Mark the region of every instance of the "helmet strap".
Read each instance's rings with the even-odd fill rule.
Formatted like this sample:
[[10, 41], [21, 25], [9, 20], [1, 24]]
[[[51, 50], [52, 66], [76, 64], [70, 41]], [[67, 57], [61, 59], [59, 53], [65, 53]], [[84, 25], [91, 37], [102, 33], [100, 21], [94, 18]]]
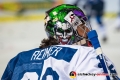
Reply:
[[78, 45], [85, 46], [92, 47], [92, 46], [91, 42], [84, 38], [83, 39], [71, 45]]
[[86, 44], [86, 39], [84, 37], [83, 39], [73, 44], [74, 45], [82, 45]]

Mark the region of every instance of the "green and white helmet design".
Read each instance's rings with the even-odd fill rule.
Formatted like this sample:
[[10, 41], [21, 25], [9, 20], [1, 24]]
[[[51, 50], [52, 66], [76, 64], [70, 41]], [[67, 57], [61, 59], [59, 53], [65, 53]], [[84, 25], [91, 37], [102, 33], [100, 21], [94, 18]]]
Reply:
[[71, 44], [76, 43], [74, 42], [80, 40], [85, 36], [78, 35], [77, 27], [83, 24], [84, 22], [86, 26], [90, 31], [91, 29], [92, 28], [88, 25], [87, 27], [87, 19], [85, 15], [81, 9], [76, 6], [68, 4], [63, 4], [61, 5], [60, 5], [51, 9], [46, 12], [45, 23], [45, 29], [48, 36], [49, 37], [53, 37], [57, 39], [58, 39], [59, 43], [62, 44]]

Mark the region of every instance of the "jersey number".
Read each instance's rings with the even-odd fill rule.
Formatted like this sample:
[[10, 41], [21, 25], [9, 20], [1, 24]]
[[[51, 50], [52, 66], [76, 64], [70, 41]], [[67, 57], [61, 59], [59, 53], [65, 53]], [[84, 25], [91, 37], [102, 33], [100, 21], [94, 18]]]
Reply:
[[[42, 78], [42, 80], [59, 80], [59, 75], [55, 72], [57, 71], [55, 71], [50, 67], [48, 67], [45, 72], [45, 73]], [[35, 72], [27, 72], [22, 76], [24, 77], [20, 80], [38, 80], [39, 77], [37, 73]]]

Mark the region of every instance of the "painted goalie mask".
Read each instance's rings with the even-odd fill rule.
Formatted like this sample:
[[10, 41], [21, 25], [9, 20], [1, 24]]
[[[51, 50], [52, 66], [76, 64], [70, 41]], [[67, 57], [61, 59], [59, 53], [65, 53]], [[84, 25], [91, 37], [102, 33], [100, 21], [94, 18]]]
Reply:
[[62, 45], [68, 44], [72, 44], [77, 42], [85, 38], [87, 39], [86, 33], [90, 30], [91, 30], [91, 28], [89, 24], [88, 23], [87, 19], [85, 15], [81, 9], [73, 5], [65, 4], [61, 4], [63, 5], [60, 5], [47, 11], [46, 13], [45, 22], [45, 29], [48, 36], [49, 37], [53, 37], [59, 41], [59, 44], [64, 44]]

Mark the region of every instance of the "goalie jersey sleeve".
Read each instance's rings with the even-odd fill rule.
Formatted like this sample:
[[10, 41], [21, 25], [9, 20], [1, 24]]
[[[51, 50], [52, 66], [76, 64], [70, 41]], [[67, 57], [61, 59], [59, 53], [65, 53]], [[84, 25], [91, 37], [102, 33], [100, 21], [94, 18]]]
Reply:
[[[74, 45], [59, 45], [55, 46], [52, 46], [44, 49], [40, 49], [38, 48], [27, 51], [22, 52], [17, 55], [17, 56], [10, 60], [7, 66], [1, 79], [1, 80], [107, 80], [105, 76], [88, 76], [78, 75], [80, 73], [103, 73], [103, 69], [98, 67], [99, 61], [96, 57], [97, 57], [97, 55], [94, 50], [94, 49], [90, 47], [86, 47]], [[71, 77], [71, 73], [73, 70], [76, 74], [77, 75], [73, 79], [73, 77]]]

